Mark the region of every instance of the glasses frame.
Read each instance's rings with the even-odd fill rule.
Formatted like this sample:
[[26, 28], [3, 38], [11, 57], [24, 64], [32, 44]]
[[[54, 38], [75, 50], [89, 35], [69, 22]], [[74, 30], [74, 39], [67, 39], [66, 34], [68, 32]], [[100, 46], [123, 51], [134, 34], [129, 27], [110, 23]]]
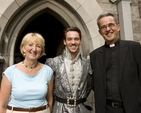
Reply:
[[105, 31], [108, 29], [106, 28], [110, 28], [111, 29], [113, 28], [118, 24], [114, 23], [108, 23], [110, 24], [100, 26], [100, 30]]

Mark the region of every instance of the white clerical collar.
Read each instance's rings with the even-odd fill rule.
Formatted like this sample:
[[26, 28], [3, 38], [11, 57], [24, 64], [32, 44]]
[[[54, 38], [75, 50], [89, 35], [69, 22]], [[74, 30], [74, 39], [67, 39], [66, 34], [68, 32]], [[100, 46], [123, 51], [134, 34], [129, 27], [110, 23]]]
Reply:
[[114, 44], [110, 44], [109, 47], [114, 47], [116, 45]]

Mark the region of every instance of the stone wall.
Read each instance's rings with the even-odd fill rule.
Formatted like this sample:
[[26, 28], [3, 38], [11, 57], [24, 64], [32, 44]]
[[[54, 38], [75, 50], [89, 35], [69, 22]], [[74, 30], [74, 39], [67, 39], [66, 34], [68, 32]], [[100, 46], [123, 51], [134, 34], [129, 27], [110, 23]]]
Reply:
[[[132, 0], [131, 5], [132, 22], [133, 24], [132, 23], [133, 29], [133, 33], [134, 41], [136, 41], [141, 43], [141, 0]], [[107, 11], [112, 12], [115, 14], [119, 13], [117, 11], [117, 5], [115, 4], [110, 3], [109, 0], [97, 0], [97, 1], [103, 10], [103, 11]]]
[[109, 12], [107, 11], [117, 14], [117, 8], [116, 4], [113, 4], [108, 1], [110, 0], [97, 0], [97, 1], [103, 10], [104, 11]]
[[[131, 7], [132, 16], [133, 28], [133, 34], [134, 32], [133, 36], [134, 34], [134, 40], [140, 42], [141, 44], [141, 0], [132, 0]], [[140, 2], [140, 6], [139, 4]]]

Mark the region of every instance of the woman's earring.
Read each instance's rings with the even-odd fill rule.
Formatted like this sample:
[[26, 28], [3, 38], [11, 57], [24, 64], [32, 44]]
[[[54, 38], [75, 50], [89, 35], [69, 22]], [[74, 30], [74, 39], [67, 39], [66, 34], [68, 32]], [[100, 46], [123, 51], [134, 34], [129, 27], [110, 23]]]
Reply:
[[25, 57], [26, 55], [24, 52], [23, 56]]

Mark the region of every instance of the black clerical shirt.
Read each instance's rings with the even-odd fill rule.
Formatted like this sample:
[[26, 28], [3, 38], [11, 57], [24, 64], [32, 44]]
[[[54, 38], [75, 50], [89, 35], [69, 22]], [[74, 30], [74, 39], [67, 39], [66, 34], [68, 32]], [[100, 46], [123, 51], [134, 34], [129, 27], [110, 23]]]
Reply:
[[119, 88], [119, 39], [115, 44], [111, 45], [106, 45], [105, 43], [105, 59], [106, 75], [106, 94], [107, 92], [106, 96], [108, 97], [105, 97], [109, 100], [113, 101], [122, 102]]

